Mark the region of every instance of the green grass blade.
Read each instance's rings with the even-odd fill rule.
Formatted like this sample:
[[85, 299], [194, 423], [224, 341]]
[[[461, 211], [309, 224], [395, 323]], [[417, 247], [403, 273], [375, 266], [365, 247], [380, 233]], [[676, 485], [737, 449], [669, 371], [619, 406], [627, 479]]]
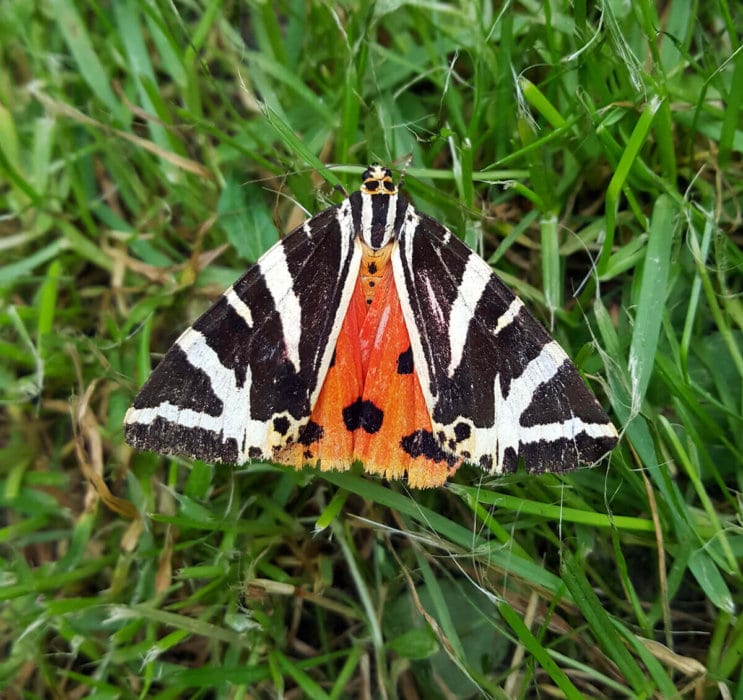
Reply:
[[667, 288], [667, 284], [676, 224], [675, 220], [677, 211], [669, 197], [661, 196], [656, 202], [651, 220], [642, 277], [636, 301], [638, 311], [634, 324], [628, 364], [632, 390], [632, 406], [638, 411], [643, 399], [653, 370]]
[[110, 87], [111, 81], [105, 67], [94, 48], [92, 40], [87, 30], [87, 26], [79, 14], [74, 4], [68, 0], [52, 0], [51, 7], [69, 49], [79, 70], [95, 95], [111, 113], [120, 125], [126, 124], [129, 119], [129, 114]]
[[564, 557], [561, 569], [565, 583], [589, 626], [596, 641], [607, 655], [620, 669], [636, 696], [643, 696], [648, 693], [650, 684], [643, 671], [627, 650], [621, 637], [615, 629], [615, 622], [607, 614], [586, 578], [582, 568], [572, 554]]
[[520, 616], [506, 602], [501, 602], [498, 606], [498, 610], [516, 635], [519, 641], [540, 665], [567, 698], [578, 700], [585, 696], [572, 684], [567, 676], [559, 667], [551, 657], [549, 653], [526, 626]]
[[660, 98], [653, 98], [646, 106], [639, 118], [623, 152], [608, 187], [606, 197], [606, 235], [597, 267], [599, 275], [603, 275], [607, 269], [613, 246], [616, 221], [616, 215], [619, 203], [619, 197], [641, 148], [648, 136], [656, 114], [661, 104]]

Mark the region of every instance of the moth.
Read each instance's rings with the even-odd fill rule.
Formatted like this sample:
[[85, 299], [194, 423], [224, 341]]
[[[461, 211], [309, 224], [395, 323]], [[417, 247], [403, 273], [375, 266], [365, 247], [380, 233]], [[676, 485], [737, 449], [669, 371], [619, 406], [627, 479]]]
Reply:
[[135, 448], [237, 465], [256, 460], [292, 466], [344, 470], [359, 460], [365, 471], [391, 479], [406, 477], [411, 488], [439, 487], [466, 461], [494, 474], [513, 472], [522, 458], [528, 472], [561, 471], [596, 462], [616, 445], [618, 433], [564, 351], [484, 261], [437, 220], [417, 211], [398, 190], [390, 170], [373, 163], [363, 174], [361, 189], [313, 217], [275, 244], [175, 342], [141, 389], [125, 417], [125, 440]]

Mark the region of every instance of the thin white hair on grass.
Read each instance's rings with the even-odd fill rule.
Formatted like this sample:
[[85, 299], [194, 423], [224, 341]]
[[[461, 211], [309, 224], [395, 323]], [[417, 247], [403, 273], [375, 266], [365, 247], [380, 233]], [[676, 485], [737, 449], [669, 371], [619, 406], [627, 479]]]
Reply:
[[[503, 689], [506, 697], [519, 697], [523, 695], [524, 675], [521, 671], [524, 662], [527, 657], [526, 646], [519, 640], [515, 645], [514, 651], [511, 659], [510, 670], [503, 685]], [[528, 629], [532, 628], [538, 608], [539, 595], [532, 589], [523, 617], [523, 622]]]
[[[486, 590], [481, 583], [477, 583], [460, 564], [460, 560], [471, 560], [472, 566], [477, 560], [476, 556], [478, 552], [485, 556], [491, 549], [485, 545], [474, 547], [470, 550], [459, 553], [455, 552], [451, 545], [439, 538], [396, 528], [358, 515], [350, 514], [349, 517], [366, 525], [375, 530], [386, 534], [400, 536], [418, 544], [443, 551], [442, 557], [455, 563], [456, 568], [463, 573], [466, 579], [479, 591], [486, 593]], [[487, 597], [499, 600], [502, 599], [491, 591]]]
[[485, 45], [489, 44], [496, 29], [501, 20], [507, 13], [511, 12], [511, 1], [507, 0], [503, 5], [497, 17], [493, 21], [489, 30], [483, 43]]
[[[493, 549], [486, 544], [478, 545], [477, 541], [486, 539], [481, 536], [483, 532], [489, 532], [484, 518], [479, 528], [477, 526], [477, 511], [473, 508], [472, 546], [468, 555], [471, 559], [470, 566], [477, 574], [479, 581], [475, 581], [460, 564], [456, 557], [449, 557], [462, 574], [475, 589], [479, 591], [495, 604], [503, 600], [499, 595], [485, 588], [484, 584], [485, 578], [485, 571], [490, 565], [489, 555]], [[480, 474], [476, 486], [477, 495], [482, 488], [486, 478], [486, 474]], [[504, 566], [503, 588], [507, 584], [508, 574], [508, 568]], [[504, 550], [508, 548], [510, 554], [510, 547], [506, 544], [501, 544]], [[491, 513], [495, 506], [491, 506]], [[476, 497], [478, 504], [480, 498]], [[511, 537], [509, 541], [514, 541]]]
[[[482, 537], [482, 533], [489, 532], [485, 519], [483, 519], [479, 528], [477, 526], [478, 519], [476, 509], [472, 509], [473, 514], [472, 543], [469, 555], [471, 559], [470, 564], [473, 570], [477, 572], [478, 577], [481, 582], [485, 580], [485, 571], [491, 564], [489, 556], [493, 549], [486, 544], [486, 538]], [[487, 477], [483, 472], [479, 476], [476, 487], [476, 493], [479, 494]], [[504, 567], [504, 572], [503, 587], [507, 584], [509, 568]], [[503, 550], [508, 549], [510, 554], [510, 547], [506, 544], [501, 545]], [[509, 542], [513, 542], [513, 528], [510, 537]], [[482, 583], [476, 586], [479, 590], [483, 589]], [[482, 545], [477, 544], [478, 540], [484, 541]], [[490, 513], [494, 510], [495, 506], [491, 506]], [[479, 504], [479, 497], [475, 496]], [[458, 568], [462, 568], [457, 564]]]
[[633, 51], [625, 38], [619, 25], [613, 13], [612, 6], [608, 1], [602, 0], [600, 4], [602, 15], [606, 20], [607, 32], [612, 43], [618, 54], [624, 63], [631, 82], [637, 92], [646, 95], [646, 85], [642, 78], [643, 73], [642, 68], [642, 64]]
[[352, 47], [344, 23], [339, 16], [337, 11], [333, 4], [329, 4], [328, 8], [333, 19], [337, 29], [342, 37], [346, 46], [349, 50], [349, 52], [353, 52], [354, 47]]
[[244, 106], [251, 112], [256, 113], [260, 113], [262, 110], [261, 103], [259, 99], [255, 97], [255, 92], [249, 85], [245, 78], [244, 78], [242, 69], [239, 65], [237, 69], [240, 89], [238, 93], [240, 96]]
[[446, 83], [447, 87], [452, 78], [462, 85], [467, 85], [466, 80], [457, 74], [452, 68], [451, 62], [448, 67], [435, 66], [423, 72], [415, 74], [411, 79], [404, 84], [393, 93], [393, 99], [397, 100], [402, 95], [407, 93], [413, 85], [426, 79], [430, 76], [444, 72], [446, 76]]
[[[559, 542], [563, 543], [563, 529], [562, 527], [564, 514], [563, 510], [564, 506], [564, 501], [565, 483], [561, 480], [558, 485], [559, 491], [559, 514], [557, 526], [557, 537]], [[562, 558], [563, 548], [559, 547], [558, 554], [561, 560]]]
[[539, 126], [527, 105], [520, 82], [522, 77], [526, 71], [536, 66], [532, 65], [522, 70], [517, 76], [513, 66], [511, 66], [511, 72], [513, 77], [516, 100], [519, 116], [526, 121], [534, 133], [539, 133]]
[[367, 518], [356, 514], [349, 514], [348, 517], [365, 524], [377, 531], [392, 535], [397, 535], [416, 542], [432, 547], [440, 549], [447, 549], [443, 540], [440, 538], [429, 537], [420, 533], [416, 533], [391, 526]]
[[[587, 256], [590, 261], [590, 267], [581, 281], [572, 293], [572, 298], [577, 298], [583, 288], [591, 278], [594, 278], [596, 285], [595, 297], [599, 298], [600, 280], [598, 276], [596, 259], [586, 241], [575, 231], [563, 223], [559, 223], [559, 230], [565, 231], [581, 245], [583, 251]], [[601, 244], [603, 236], [598, 235], [597, 242]]]
[[461, 564], [459, 560], [461, 557], [452, 557], [449, 558], [465, 580], [472, 585], [472, 587], [484, 596], [494, 605], [496, 605], [502, 602], [507, 602], [506, 598], [487, 588], [481, 583], [474, 579]]
[[[684, 207], [680, 210], [687, 224], [687, 229], [695, 234], [685, 236], [685, 245], [690, 252], [695, 263], [707, 268], [707, 261], [710, 247], [713, 236], [713, 232], [716, 228], [714, 212], [706, 209], [698, 202], [689, 202], [692, 188], [706, 166], [702, 166], [693, 177], [684, 193], [684, 201], [690, 203], [693, 208], [700, 212], [705, 222], [701, 246], [698, 239], [697, 228], [694, 224], [694, 220], [688, 207]], [[694, 300], [700, 294], [702, 282], [697, 275], [693, 281], [690, 299]]]
[[446, 76], [444, 85], [441, 96], [439, 105], [439, 109], [442, 110], [443, 106], [444, 99], [448, 91], [449, 86], [452, 75], [456, 75], [454, 67], [459, 57], [459, 52], [457, 48], [454, 53], [446, 71]]
[[[446, 551], [451, 555], [450, 543], [448, 543], [442, 538], [438, 534], [436, 529], [430, 521], [424, 511], [419, 505], [407, 487], [407, 484], [404, 487], [407, 494], [411, 501], [417, 507], [420, 522], [426, 526], [438, 539], [435, 546]], [[399, 533], [409, 537], [409, 533], [405, 532], [401, 532]], [[433, 544], [436, 540], [429, 541]]]
[[604, 473], [604, 483], [602, 488], [605, 511], [610, 521], [613, 521], [613, 512], [611, 506], [611, 502], [616, 494], [620, 493], [622, 489], [622, 482], [619, 480], [615, 486], [614, 493], [609, 497], [608, 490], [609, 470], [607, 469]]
[[604, 13], [602, 8], [599, 16], [597, 29], [588, 40], [584, 42], [580, 48], [564, 57], [561, 60], [562, 63], [568, 63], [574, 61], [583, 53], [591, 47], [598, 39], [601, 33], [603, 27]]

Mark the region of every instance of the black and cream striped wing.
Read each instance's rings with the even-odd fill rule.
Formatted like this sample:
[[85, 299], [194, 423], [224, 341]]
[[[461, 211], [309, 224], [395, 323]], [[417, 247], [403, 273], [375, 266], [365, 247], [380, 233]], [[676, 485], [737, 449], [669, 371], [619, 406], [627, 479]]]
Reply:
[[297, 439], [307, 423], [327, 373], [340, 329], [357, 279], [361, 254], [355, 239], [353, 217], [348, 200], [313, 217], [274, 246], [175, 342], [138, 394], [125, 419], [125, 440], [135, 448], [190, 456], [204, 460], [240, 464], [251, 459], [271, 459], [276, 450]]
[[492, 270], [488, 264], [437, 221], [409, 207], [391, 259], [422, 391], [431, 415], [433, 434], [441, 448], [496, 474], [515, 470], [520, 456], [529, 471], [560, 471], [595, 462], [617, 444], [616, 430], [566, 354]]

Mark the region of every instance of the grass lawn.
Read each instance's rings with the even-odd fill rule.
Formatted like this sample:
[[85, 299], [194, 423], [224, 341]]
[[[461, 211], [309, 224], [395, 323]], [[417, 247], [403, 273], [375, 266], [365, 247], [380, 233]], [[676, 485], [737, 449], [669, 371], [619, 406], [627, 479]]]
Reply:
[[[2, 698], [476, 698], [743, 698], [743, 397], [743, 161], [743, 16], [734, 3], [535, 1], [507, 4], [482, 2], [166, 2], [159, 0], [6, 0], [0, 4], [0, 683]], [[444, 488], [420, 491], [353, 472], [299, 472], [263, 463], [236, 468], [136, 452], [123, 443], [123, 415], [153, 365], [179, 334], [285, 231], [358, 187], [360, 172], [373, 160], [401, 169], [412, 155], [403, 187], [418, 209], [441, 220], [487, 259], [564, 346], [621, 431], [620, 445], [599, 465], [560, 476], [517, 473], [496, 479], [467, 466]]]

